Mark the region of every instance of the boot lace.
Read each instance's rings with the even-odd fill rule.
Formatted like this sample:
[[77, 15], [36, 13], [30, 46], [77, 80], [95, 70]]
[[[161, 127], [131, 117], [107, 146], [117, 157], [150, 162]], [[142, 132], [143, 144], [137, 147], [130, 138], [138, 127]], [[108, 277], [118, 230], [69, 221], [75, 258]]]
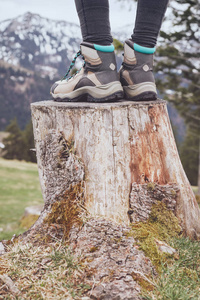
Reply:
[[85, 60], [81, 53], [81, 50], [79, 50], [72, 61], [69, 68], [67, 72], [61, 80], [61, 81], [65, 80], [69, 81], [68, 80], [72, 78], [79, 73], [81, 69], [76, 71], [74, 74], [69, 77], [68, 76], [71, 70], [74, 66], [77, 58], [80, 56], [81, 56], [84, 61], [83, 68], [85, 65]]

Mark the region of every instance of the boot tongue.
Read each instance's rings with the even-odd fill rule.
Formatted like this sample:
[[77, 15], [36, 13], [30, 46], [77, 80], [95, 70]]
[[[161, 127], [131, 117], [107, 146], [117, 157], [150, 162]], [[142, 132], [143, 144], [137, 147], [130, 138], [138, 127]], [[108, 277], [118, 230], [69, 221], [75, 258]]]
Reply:
[[[147, 66], [148, 68], [148, 70], [152, 70], [153, 66], [153, 54], [149, 54], [140, 52], [135, 50], [134, 48], [135, 44], [133, 41], [129, 40], [127, 40], [124, 45], [124, 63], [125, 63], [127, 68], [132, 66], [132, 67], [137, 65], [142, 66], [144, 66], [144, 71], [147, 71]], [[147, 47], [142, 47], [145, 48]], [[151, 49], [150, 47], [149, 49]]]
[[134, 49], [134, 42], [132, 40], [128, 39], [125, 41], [125, 46], [127, 44], [130, 48]]
[[132, 46], [133, 45], [129, 45], [131, 44], [126, 42], [124, 45], [124, 62], [129, 65], [135, 65], [136, 63], [136, 59], [135, 52]]
[[80, 45], [81, 51], [81, 53], [83, 57], [84, 57], [86, 62], [91, 62], [89, 63], [96, 64], [94, 63], [98, 64], [101, 63], [97, 50], [94, 49], [94, 48], [86, 46], [82, 44]]
[[82, 42], [80, 45], [80, 47], [83, 46], [90, 48], [95, 49], [94, 46], [94, 44], [92, 43], [86, 42]]

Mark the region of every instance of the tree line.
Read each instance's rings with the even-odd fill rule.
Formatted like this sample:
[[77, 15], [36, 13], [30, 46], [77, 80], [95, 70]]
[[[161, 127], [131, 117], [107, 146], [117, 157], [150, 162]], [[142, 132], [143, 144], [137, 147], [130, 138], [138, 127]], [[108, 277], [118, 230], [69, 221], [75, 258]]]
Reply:
[[199, 27], [200, 21], [200, 5], [199, 0], [178, 0], [169, 2], [173, 17], [173, 23], [170, 32], [168, 33], [161, 31], [161, 36], [165, 42], [163, 46], [158, 47], [157, 51], [159, 59], [156, 64], [155, 71], [164, 75], [161, 79], [157, 81], [158, 90], [162, 93], [165, 99], [170, 101], [176, 108], [180, 114], [184, 119], [186, 126], [186, 134], [183, 143], [179, 146], [179, 150], [182, 163], [191, 184], [196, 185], [198, 180], [199, 192], [200, 194], [200, 107], [200, 66], [199, 62], [200, 52], [200, 31]]
[[2, 157], [6, 159], [11, 159], [24, 160], [30, 162], [36, 162], [36, 156], [35, 151], [33, 131], [32, 122], [30, 121], [26, 126], [24, 130], [21, 130], [18, 124], [18, 122], [16, 118], [15, 119], [11, 121], [9, 125], [7, 126], [6, 131], [10, 134], [5, 138], [3, 139], [3, 143], [5, 146]]

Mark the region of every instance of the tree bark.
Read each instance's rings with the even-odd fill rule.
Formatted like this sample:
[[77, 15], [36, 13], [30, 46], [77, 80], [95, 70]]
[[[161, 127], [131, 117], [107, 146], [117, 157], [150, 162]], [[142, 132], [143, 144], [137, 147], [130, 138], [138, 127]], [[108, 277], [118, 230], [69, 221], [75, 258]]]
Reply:
[[70, 185], [81, 181], [85, 181], [85, 196], [84, 205], [92, 216], [103, 216], [110, 219], [127, 224], [138, 221], [144, 221], [148, 218], [154, 201], [163, 201], [176, 215], [185, 234], [192, 238], [200, 238], [200, 211], [194, 195], [179, 158], [169, 119], [165, 101], [158, 100], [153, 102], [122, 102], [100, 104], [92, 103], [59, 103], [52, 101], [45, 101], [32, 104], [31, 106], [39, 174], [44, 201], [50, 204], [59, 195], [65, 192]]
[[200, 195], [200, 138], [199, 140], [199, 155], [198, 168], [198, 195]]

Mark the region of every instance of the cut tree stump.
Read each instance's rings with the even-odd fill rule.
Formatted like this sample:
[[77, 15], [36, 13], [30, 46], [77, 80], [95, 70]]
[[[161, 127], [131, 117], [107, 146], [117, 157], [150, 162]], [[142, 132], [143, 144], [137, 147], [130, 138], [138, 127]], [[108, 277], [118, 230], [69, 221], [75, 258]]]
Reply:
[[[123, 101], [112, 103], [62, 103], [51, 101], [36, 102], [31, 105], [35, 141], [39, 174], [43, 196], [47, 208], [72, 185], [84, 182], [84, 205], [92, 217], [101, 216], [127, 225], [131, 222], [144, 221], [148, 219], [153, 204], [157, 201], [163, 201], [168, 208], [172, 210], [178, 219], [181, 227], [186, 235], [196, 239], [200, 237], [200, 211], [194, 195], [180, 161], [170, 123], [165, 100], [159, 100], [152, 102], [131, 102]], [[42, 215], [40, 219], [46, 217]]]

